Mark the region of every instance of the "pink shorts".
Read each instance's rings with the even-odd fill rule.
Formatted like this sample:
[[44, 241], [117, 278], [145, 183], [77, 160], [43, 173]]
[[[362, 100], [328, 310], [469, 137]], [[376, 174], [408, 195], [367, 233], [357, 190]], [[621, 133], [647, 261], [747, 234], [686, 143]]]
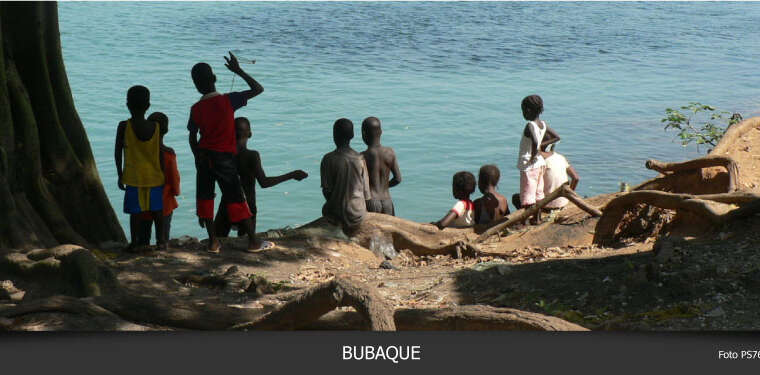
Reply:
[[544, 198], [544, 184], [543, 177], [545, 168], [544, 166], [527, 170], [520, 172], [520, 198], [522, 206], [532, 205]]

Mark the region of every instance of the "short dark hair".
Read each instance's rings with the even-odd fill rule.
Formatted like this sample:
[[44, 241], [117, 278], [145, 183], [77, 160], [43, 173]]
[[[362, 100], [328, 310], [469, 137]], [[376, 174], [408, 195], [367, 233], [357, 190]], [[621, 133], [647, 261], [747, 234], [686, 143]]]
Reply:
[[524, 117], [528, 120], [533, 120], [537, 118], [544, 110], [543, 101], [541, 97], [534, 94], [525, 97], [522, 101], [521, 106], [523, 113]]
[[453, 186], [454, 190], [460, 192], [464, 193], [468, 195], [473, 193], [475, 189], [475, 178], [473, 174], [467, 171], [461, 171], [454, 174], [453, 179]]
[[349, 140], [353, 138], [354, 134], [353, 123], [349, 119], [345, 118], [341, 118], [336, 120], [333, 127], [333, 134], [335, 139], [345, 140]]
[[213, 76], [213, 72], [211, 66], [208, 64], [203, 62], [199, 62], [192, 67], [191, 71], [191, 75], [193, 80], [196, 85], [201, 84], [208, 84]]
[[521, 202], [520, 195], [519, 193], [517, 194], [513, 194], [512, 197], [512, 203], [515, 208], [519, 210], [520, 209], [522, 208], [522, 204]]
[[479, 173], [479, 181], [484, 183], [488, 185], [495, 186], [498, 184], [500, 177], [500, 171], [497, 166], [490, 164], [488, 165], [484, 165], [480, 168]]
[[250, 122], [248, 118], [243, 116], [241, 116], [234, 119], [235, 124], [237, 124], [239, 122], [244, 122], [250, 126]]
[[168, 133], [168, 118], [164, 113], [160, 112], [153, 112], [148, 116], [147, 120], [156, 122], [159, 124], [160, 130], [160, 135], [164, 135]]
[[127, 92], [127, 104], [128, 108], [132, 109], [145, 111], [149, 107], [150, 99], [150, 93], [147, 87], [140, 85], [136, 85], [129, 88]]
[[370, 127], [373, 121], [376, 121], [378, 124], [379, 125], [381, 124], [380, 120], [376, 117], [372, 116], [365, 118], [362, 123], [362, 130], [364, 131], [369, 130]]

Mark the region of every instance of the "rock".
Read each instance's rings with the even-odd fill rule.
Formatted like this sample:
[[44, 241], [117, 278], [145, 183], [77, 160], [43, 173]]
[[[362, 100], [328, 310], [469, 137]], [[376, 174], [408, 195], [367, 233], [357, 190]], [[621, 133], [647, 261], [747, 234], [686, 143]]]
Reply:
[[378, 258], [391, 260], [398, 256], [398, 253], [394, 247], [392, 240], [389, 235], [382, 233], [375, 233], [371, 238], [369, 248]]
[[504, 265], [504, 262], [490, 261], [486, 262], [484, 262], [478, 263], [469, 268], [473, 269], [471, 270], [480, 271], [485, 271], [498, 266], [500, 265]]
[[513, 269], [510, 265], [502, 264], [501, 265], [497, 265], [496, 268], [497, 272], [501, 275], [504, 276], [512, 272], [514, 270]]

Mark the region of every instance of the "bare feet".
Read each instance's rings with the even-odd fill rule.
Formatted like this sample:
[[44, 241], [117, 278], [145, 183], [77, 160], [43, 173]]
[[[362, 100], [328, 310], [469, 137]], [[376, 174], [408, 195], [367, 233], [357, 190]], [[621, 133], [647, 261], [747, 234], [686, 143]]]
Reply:
[[209, 244], [207, 250], [208, 253], [217, 254], [219, 254], [221, 249], [221, 245], [219, 241], [215, 239], [212, 242], [210, 239]]
[[275, 247], [275, 244], [269, 241], [264, 241], [257, 239], [253, 240], [255, 241], [249, 242], [249, 244], [248, 249], [245, 251], [253, 253], [269, 250]]

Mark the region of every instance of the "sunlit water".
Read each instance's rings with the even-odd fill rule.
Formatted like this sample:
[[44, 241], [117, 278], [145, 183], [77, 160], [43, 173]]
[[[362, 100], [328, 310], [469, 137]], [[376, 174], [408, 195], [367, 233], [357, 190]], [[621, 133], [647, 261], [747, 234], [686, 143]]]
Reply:
[[173, 236], [202, 234], [194, 215], [195, 172], [185, 130], [190, 107], [199, 97], [188, 74], [194, 62], [209, 61], [217, 73], [219, 91], [239, 90], [245, 87], [224, 68], [222, 56], [229, 50], [257, 63], [242, 66], [267, 89], [237, 113], [252, 121], [255, 135], [249, 146], [261, 152], [266, 172], [273, 175], [304, 168], [311, 176], [302, 182], [292, 181], [258, 192], [259, 230], [305, 223], [320, 215], [323, 199], [319, 185], [320, 156], [334, 149], [330, 129], [335, 118], [347, 117], [354, 121], [356, 134], [352, 147], [364, 150], [359, 131], [363, 117], [378, 116], [384, 125], [383, 143], [396, 149], [405, 181], [392, 189], [397, 215], [419, 221], [437, 220], [452, 206], [451, 176], [460, 169], [476, 172], [482, 164], [495, 163], [502, 169], [501, 191], [507, 195], [517, 191], [519, 183], [515, 157], [523, 124], [519, 103], [525, 95], [538, 93], [545, 99], [544, 119], [562, 135], [560, 149], [583, 177], [578, 190], [585, 196], [617, 190], [620, 182], [638, 183], [654, 174], [642, 167], [645, 159], [682, 160], [699, 155], [694, 147], [682, 148], [660, 124], [664, 109], [697, 100], [748, 116], [760, 111], [758, 86], [760, 53], [760, 4], [702, 3], [116, 3], [59, 3], [63, 55], [76, 105], [87, 130], [103, 183], [126, 231], [129, 220], [121, 211], [123, 195], [117, 188], [112, 149], [117, 123], [129, 116], [125, 104], [126, 89], [138, 83], [151, 88], [152, 111], [164, 111], [171, 120], [166, 143], [177, 151], [183, 191], [173, 221]]

